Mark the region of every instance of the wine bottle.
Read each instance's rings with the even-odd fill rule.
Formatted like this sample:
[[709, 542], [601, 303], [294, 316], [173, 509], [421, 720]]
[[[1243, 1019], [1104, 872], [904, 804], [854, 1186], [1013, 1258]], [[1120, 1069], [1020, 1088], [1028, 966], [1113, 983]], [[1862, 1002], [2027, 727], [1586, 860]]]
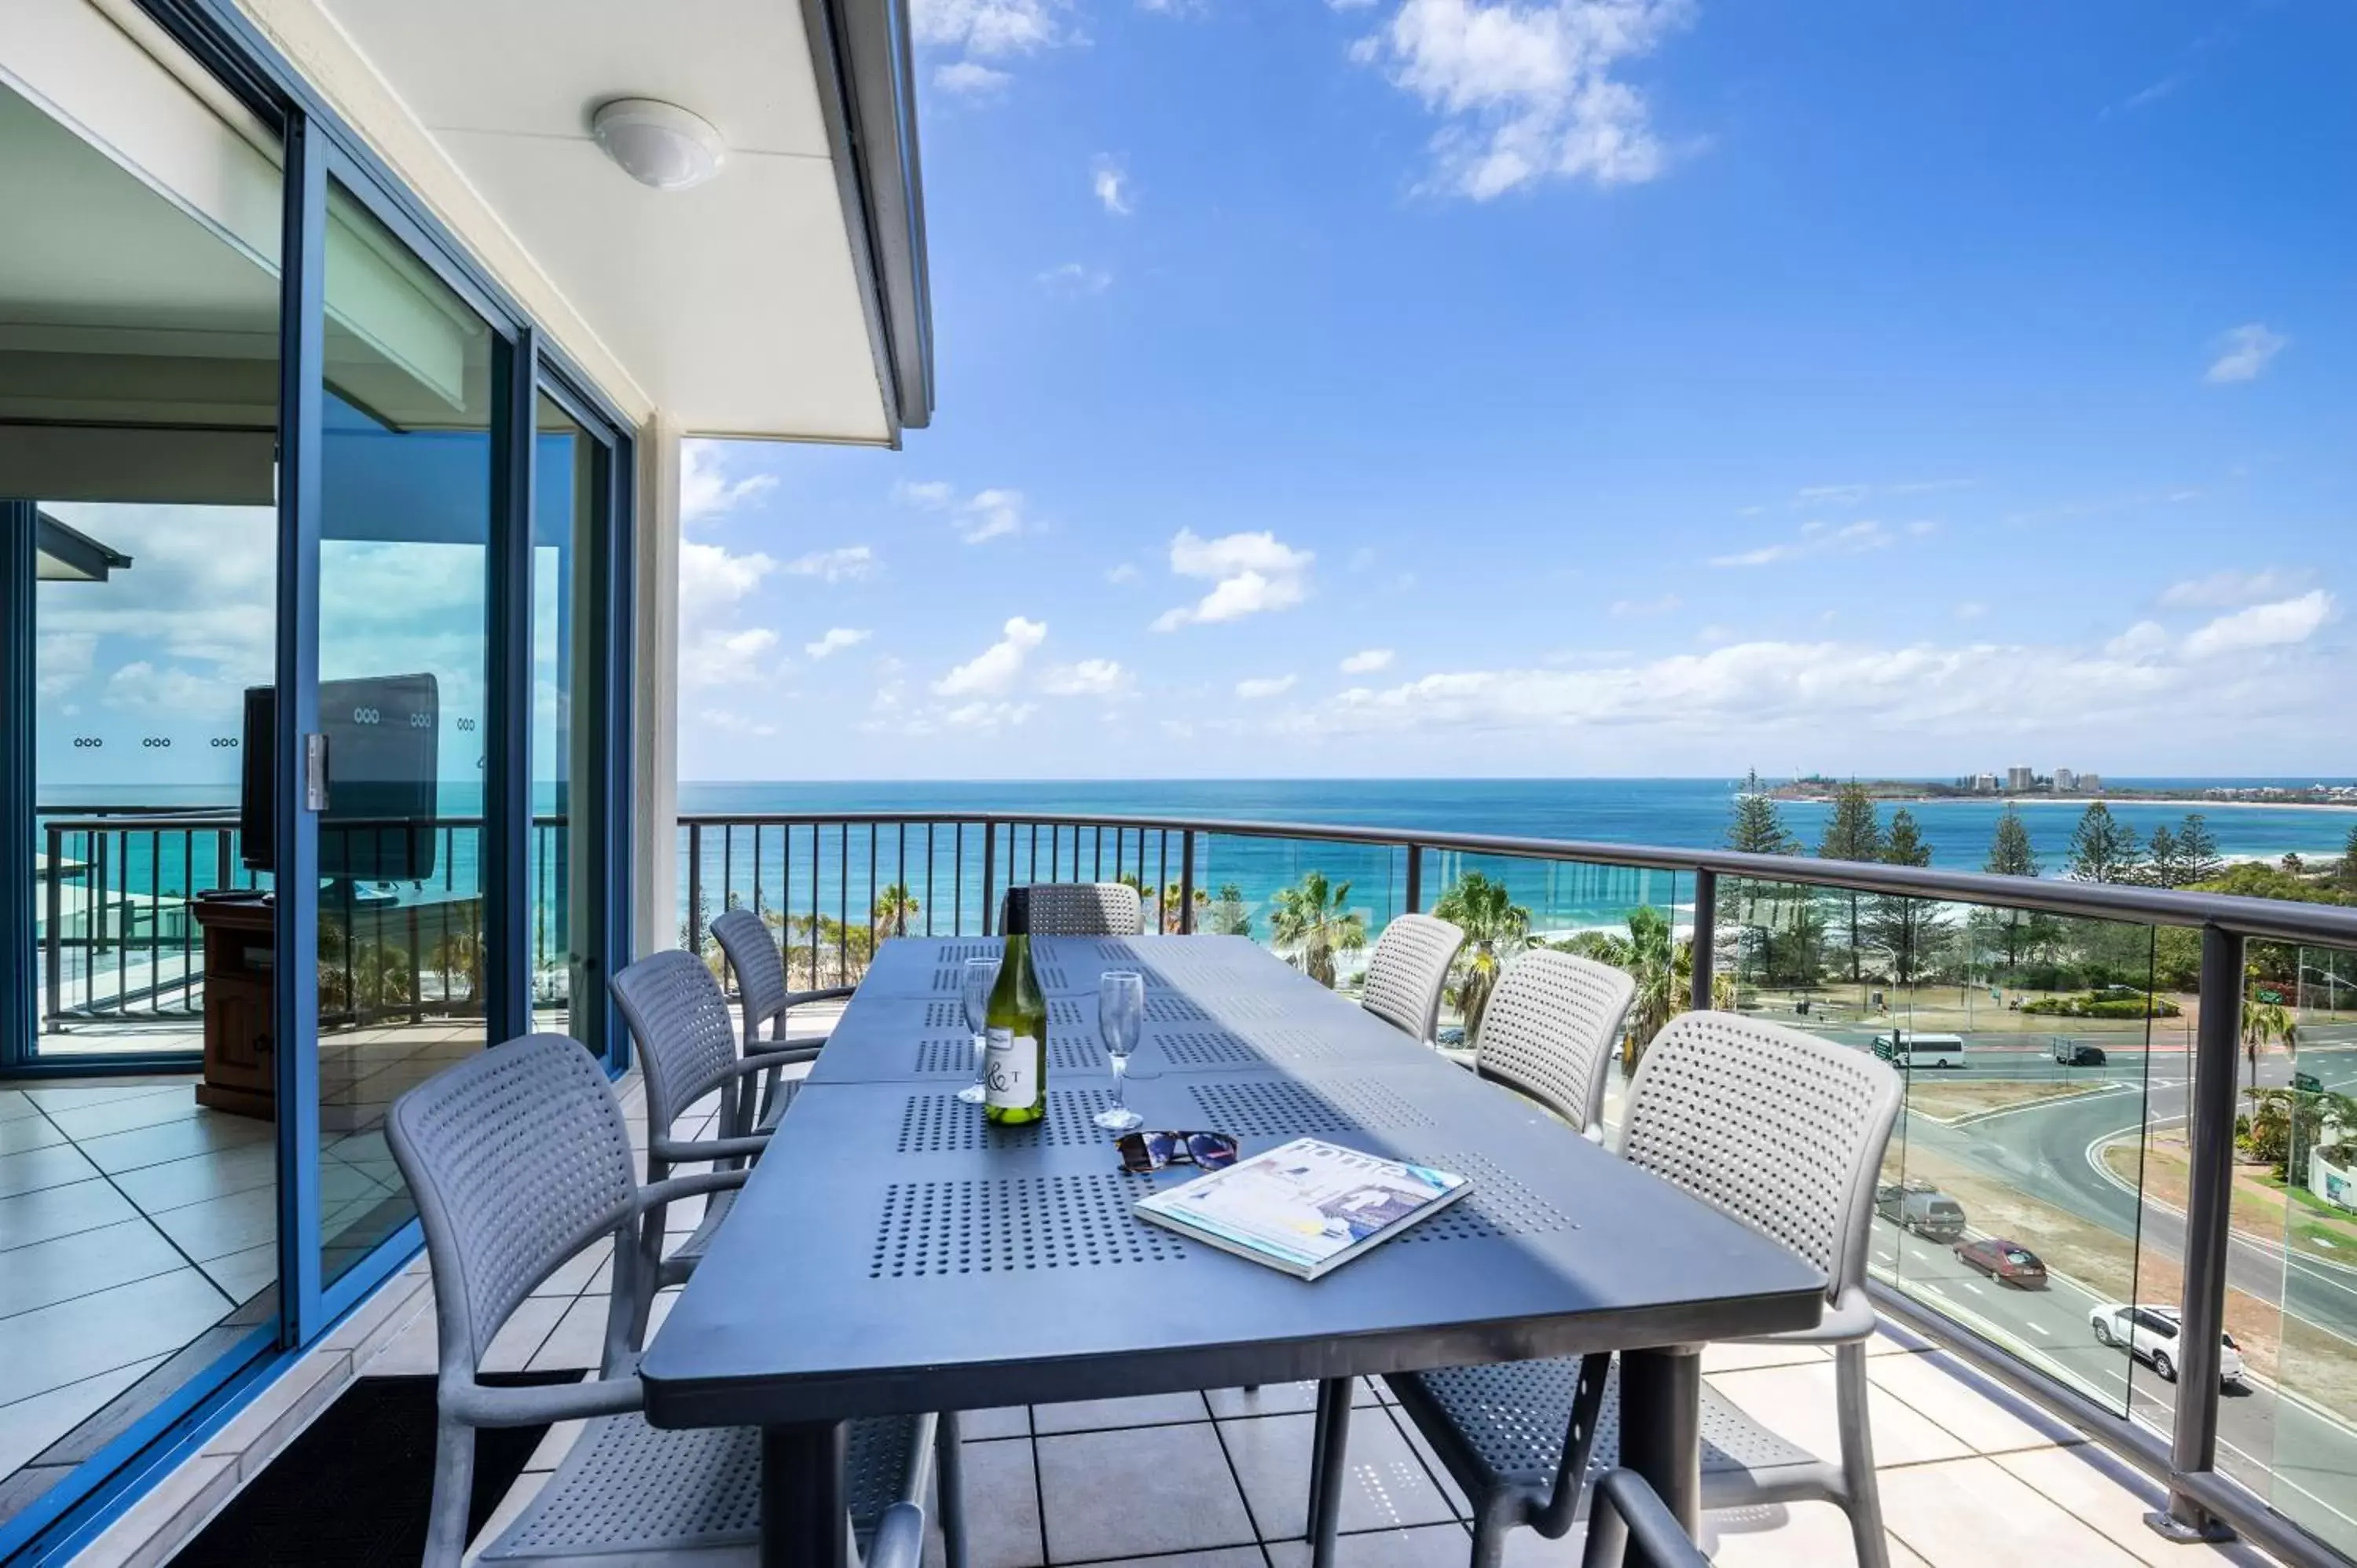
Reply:
[[1047, 1086], [1047, 1004], [1032, 963], [1028, 933], [1028, 888], [1015, 887], [1006, 893], [1004, 955], [986, 1013], [985, 1094], [983, 1112], [987, 1121], [1003, 1124], [1031, 1123], [1045, 1118]]

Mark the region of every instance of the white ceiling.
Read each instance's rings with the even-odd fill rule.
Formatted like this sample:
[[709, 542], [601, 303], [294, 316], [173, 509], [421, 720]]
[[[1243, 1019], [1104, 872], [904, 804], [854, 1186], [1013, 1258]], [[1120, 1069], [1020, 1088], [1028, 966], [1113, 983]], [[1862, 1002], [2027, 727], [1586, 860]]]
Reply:
[[[631, 377], [692, 433], [872, 441], [891, 435], [798, 5], [788, 0], [303, 0], [326, 13], [429, 134]], [[588, 138], [595, 105], [618, 96], [650, 96], [682, 105], [716, 125], [730, 151], [717, 178], [693, 191], [661, 193], [630, 180]]]

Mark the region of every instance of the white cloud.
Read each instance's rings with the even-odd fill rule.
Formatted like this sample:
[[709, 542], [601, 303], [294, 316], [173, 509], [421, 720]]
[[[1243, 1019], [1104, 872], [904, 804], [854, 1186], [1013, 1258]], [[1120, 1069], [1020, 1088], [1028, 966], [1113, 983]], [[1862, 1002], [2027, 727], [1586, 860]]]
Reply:
[[1359, 651], [1343, 659], [1338, 666], [1341, 672], [1351, 674], [1373, 673], [1387, 668], [1394, 661], [1394, 651], [1384, 647]]
[[976, 700], [946, 710], [941, 716], [942, 722], [954, 727], [988, 730], [1022, 725], [1037, 711], [1035, 704]]
[[680, 655], [680, 679], [682, 685], [694, 687], [746, 684], [767, 679], [776, 672], [776, 667], [768, 657], [780, 643], [777, 632], [765, 628], [688, 629], [683, 636]]
[[1134, 211], [1133, 199], [1129, 191], [1127, 176], [1121, 165], [1109, 156], [1101, 155], [1092, 161], [1091, 175], [1092, 191], [1106, 213], [1116, 216], [1128, 216]]
[[813, 660], [823, 659], [867, 641], [873, 635], [871, 629], [860, 628], [831, 628], [817, 639], [804, 644], [804, 652]]
[[684, 540], [679, 549], [679, 597], [683, 624], [694, 626], [748, 596], [777, 565], [772, 557], [759, 552], [736, 553], [720, 545]]
[[934, 86], [955, 97], [975, 100], [991, 98], [1003, 93], [1014, 81], [1010, 73], [990, 68], [969, 59], [937, 65], [932, 75]]
[[1649, 617], [1670, 614], [1683, 607], [1683, 598], [1672, 592], [1654, 598], [1642, 600], [1617, 599], [1610, 604], [1608, 614], [1616, 618]]
[[2140, 620], [2105, 644], [2104, 652], [2111, 658], [2130, 660], [2142, 660], [2156, 657], [2169, 649], [2171, 639], [2166, 628], [2155, 621]]
[[912, 35], [918, 44], [958, 48], [983, 57], [1026, 53], [1064, 43], [1071, 36], [1064, 23], [1065, 5], [1060, 0], [914, 0], [911, 8]]
[[1116, 661], [1105, 659], [1087, 659], [1070, 665], [1057, 666], [1042, 672], [1038, 688], [1045, 694], [1052, 696], [1092, 696], [1111, 699], [1127, 695], [1134, 684], [1133, 675]]
[[1093, 295], [1104, 293], [1113, 281], [1110, 271], [1074, 261], [1066, 263], [1036, 274], [1037, 284], [1053, 293], [1067, 295]]
[[750, 498], [774, 489], [778, 481], [773, 474], [758, 473], [732, 478], [727, 472], [730, 466], [727, 444], [691, 439], [681, 444], [680, 510], [683, 522], [693, 523], [726, 513]]
[[2205, 379], [2213, 383], [2235, 383], [2255, 380], [2291, 340], [2255, 321], [2233, 328], [2221, 337], [2216, 346], [2217, 355], [2208, 369]]
[[1120, 563], [1106, 572], [1106, 581], [1114, 584], [1125, 584], [1137, 581], [1141, 575], [1137, 566], [1130, 563]]
[[1047, 635], [1046, 624], [1017, 616], [1005, 622], [1000, 639], [968, 662], [955, 667], [932, 685], [935, 694], [946, 697], [996, 695], [1007, 690], [1019, 673], [1030, 651], [1039, 646]]
[[1851, 505], [1862, 503], [1871, 494], [1871, 487], [1864, 484], [1835, 484], [1805, 487], [1794, 491], [1792, 505], [1803, 508], [1835, 505]]
[[1153, 629], [1168, 631], [1188, 624], [1220, 622], [1297, 605], [1306, 595], [1305, 576], [1315, 553], [1286, 546], [1271, 532], [1240, 532], [1208, 540], [1182, 528], [1170, 545], [1169, 565], [1179, 575], [1214, 579], [1214, 585], [1196, 605], [1171, 608], [1155, 621]]
[[1023, 532], [1028, 525], [1023, 514], [1024, 498], [1021, 491], [994, 488], [978, 492], [961, 506], [955, 525], [963, 542], [972, 544]]
[[1838, 526], [1813, 521], [1803, 525], [1797, 539], [1709, 558], [1707, 564], [1717, 568], [1758, 567], [1820, 555], [1860, 553], [1888, 546], [1894, 536], [1879, 522], [1869, 519]]
[[1373, 64], [1446, 122], [1432, 144], [1437, 165], [1430, 183], [1437, 189], [1481, 200], [1550, 178], [1586, 179], [1601, 186], [1644, 182], [1662, 173], [1669, 155], [1652, 130], [1645, 97], [1614, 73], [1620, 66], [1649, 54], [1694, 13], [1690, 0], [1403, 0], [1388, 24], [1353, 47], [1353, 59]]
[[758, 736], [769, 736], [778, 733], [778, 727], [774, 723], [751, 719], [729, 710], [716, 708], [706, 708], [700, 711], [697, 716], [700, 722], [706, 726], [725, 733]]
[[864, 544], [811, 553], [785, 563], [780, 569], [789, 575], [817, 577], [828, 583], [866, 578], [878, 568], [873, 550]]
[[892, 497], [896, 501], [931, 510], [941, 510], [952, 504], [955, 498], [954, 487], [943, 480], [912, 481], [903, 480], [895, 482], [891, 491]]
[[2295, 595], [2308, 585], [2314, 574], [2307, 571], [2288, 571], [2271, 568], [2246, 572], [2226, 569], [2198, 578], [2176, 582], [2163, 591], [2157, 601], [2164, 608], [2194, 607], [2233, 607]]
[[2303, 642], [2333, 616], [2334, 597], [2321, 588], [2295, 597], [2255, 606], [2220, 617], [2188, 635], [2183, 648], [2188, 658], [2208, 659], [2225, 654]]
[[1298, 680], [1297, 675], [1288, 673], [1278, 677], [1248, 678], [1235, 682], [1234, 693], [1237, 698], [1247, 701], [1265, 700], [1281, 695], [1293, 688]]

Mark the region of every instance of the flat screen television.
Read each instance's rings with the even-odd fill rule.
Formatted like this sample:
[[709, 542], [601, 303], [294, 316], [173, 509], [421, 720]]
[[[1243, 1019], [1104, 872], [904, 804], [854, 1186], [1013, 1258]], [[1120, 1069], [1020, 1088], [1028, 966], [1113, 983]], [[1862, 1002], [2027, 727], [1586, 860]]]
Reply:
[[[327, 738], [328, 798], [318, 829], [319, 875], [357, 881], [419, 881], [433, 875], [442, 824], [438, 810], [438, 684], [434, 674], [421, 673], [320, 682], [320, 726]], [[245, 692], [240, 825], [242, 863], [258, 873], [275, 870], [275, 789], [286, 771], [275, 751], [275, 688], [255, 687]]]

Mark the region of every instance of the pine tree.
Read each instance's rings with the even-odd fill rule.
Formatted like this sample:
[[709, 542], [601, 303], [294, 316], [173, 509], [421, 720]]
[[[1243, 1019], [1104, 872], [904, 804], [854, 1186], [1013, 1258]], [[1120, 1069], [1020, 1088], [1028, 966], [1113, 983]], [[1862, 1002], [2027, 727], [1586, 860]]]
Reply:
[[[1876, 803], [1869, 792], [1854, 779], [1837, 791], [1833, 813], [1826, 822], [1817, 852], [1819, 858], [1870, 862], [1882, 858], [1884, 836]], [[1851, 980], [1854, 984], [1863, 980], [1862, 955], [1865, 897], [1854, 890], [1833, 895], [1837, 909], [1846, 908]]]
[[[2212, 879], [2223, 873], [2224, 865], [2215, 836], [2208, 827], [2204, 816], [2197, 812], [2185, 816], [2177, 836], [2178, 849], [2184, 884], [2200, 884]], [[2352, 839], [2357, 839], [2357, 832], [2352, 832]]]
[[1727, 840], [1729, 847], [1739, 852], [1782, 855], [1797, 854], [1800, 847], [1798, 839], [1786, 827], [1776, 801], [1767, 794], [1754, 790], [1738, 796]]
[[2337, 870], [2336, 882], [2344, 892], [2357, 892], [2357, 827], [2352, 827]]
[[2070, 876], [2083, 882], [2114, 883], [2134, 881], [2141, 869], [2142, 850], [2133, 831], [2113, 817], [2104, 802], [2098, 800], [2090, 804], [2073, 832], [2070, 851]]
[[[1892, 953], [1894, 980], [1902, 986], [1911, 984], [1930, 962], [1946, 932], [1942, 907], [1930, 899], [1893, 896], [1875, 898], [1870, 924], [1875, 939]], [[1893, 813], [1881, 859], [1894, 865], [1922, 867], [1931, 865], [1932, 850], [1921, 839], [1913, 813], [1902, 808]]]
[[2185, 874], [2180, 842], [2176, 834], [2164, 823], [2153, 829], [2149, 842], [2147, 876], [2153, 885], [2164, 888], [2175, 888], [2190, 880]]
[[[2026, 823], [2018, 808], [2008, 802], [1998, 821], [1984, 869], [1993, 874], [2033, 877], [2040, 874], [2040, 863]], [[2043, 917], [2018, 908], [2007, 908], [1995, 918], [1996, 939], [2004, 950], [2007, 973], [2013, 972], [2027, 953], [2033, 950], [2043, 932]]]

